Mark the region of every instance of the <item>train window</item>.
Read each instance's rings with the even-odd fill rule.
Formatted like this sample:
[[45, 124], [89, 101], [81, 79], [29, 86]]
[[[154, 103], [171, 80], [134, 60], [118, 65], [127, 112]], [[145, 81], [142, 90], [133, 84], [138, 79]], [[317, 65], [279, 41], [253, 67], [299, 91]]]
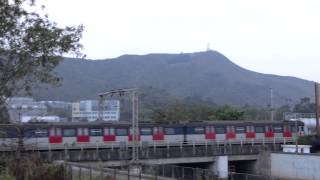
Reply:
[[102, 129], [90, 129], [90, 136], [102, 136]]
[[56, 136], [62, 136], [62, 132], [61, 128], [56, 128]]
[[128, 130], [124, 128], [118, 128], [120, 129], [116, 129], [116, 135], [119, 136], [127, 136], [128, 134]]
[[246, 132], [254, 132], [254, 126], [247, 126], [246, 128]]
[[175, 129], [173, 128], [165, 128], [164, 131], [166, 135], [174, 135], [175, 133]]
[[89, 135], [89, 131], [88, 128], [84, 128], [84, 135], [87, 136]]
[[163, 132], [163, 128], [161, 127], [154, 127], [153, 130], [154, 135], [155, 134], [162, 133]]
[[273, 128], [275, 133], [282, 133], [283, 132], [283, 128], [280, 126], [276, 126]]
[[304, 131], [304, 126], [299, 126], [299, 131]]
[[194, 129], [194, 133], [197, 134], [204, 134], [204, 128], [202, 127], [195, 127]]
[[266, 125], [265, 128], [266, 132], [272, 132], [273, 130], [272, 126], [270, 125]]
[[235, 132], [235, 130], [234, 126], [227, 126], [227, 132]]
[[[132, 135], [133, 133], [133, 129], [131, 127], [129, 130], [129, 134]], [[140, 132], [139, 133], [140, 128], [138, 129], [137, 130], [138, 135]]]
[[36, 137], [47, 137], [48, 135], [48, 131], [45, 129], [36, 129], [34, 132]]
[[110, 135], [114, 135], [114, 128], [110, 128], [109, 131]]
[[140, 129], [141, 133], [140, 131], [141, 135], [152, 135], [152, 129], [150, 128], [142, 128]]
[[35, 137], [35, 134], [33, 129], [28, 129], [24, 131], [24, 137], [28, 138]]
[[159, 132], [158, 127], [154, 127], [153, 130], [154, 134], [157, 134]]
[[297, 127], [295, 126], [291, 126], [291, 132], [292, 132], [296, 133], [297, 131]]
[[81, 136], [88, 136], [88, 128], [78, 128], [78, 135]]
[[104, 135], [114, 135], [114, 128], [104, 128]]
[[256, 126], [255, 128], [255, 132], [258, 133], [264, 133], [264, 127], [260, 126]]
[[104, 133], [105, 137], [106, 135], [110, 135], [109, 128], [104, 128]]
[[225, 128], [223, 127], [216, 127], [215, 130], [216, 134], [225, 134]]
[[284, 125], [284, 131], [287, 132], [289, 132], [287, 131], [291, 132], [291, 126], [289, 125]]
[[245, 133], [245, 127], [236, 127], [236, 133]]
[[206, 129], [206, 133], [214, 133], [215, 131], [213, 126], [207, 126]]
[[76, 130], [74, 129], [64, 129], [63, 133], [64, 135], [64, 137], [75, 137], [76, 135]]
[[0, 138], [16, 138], [18, 134], [16, 129], [8, 128], [1, 128], [0, 131]]
[[55, 128], [50, 128], [49, 134], [51, 135], [49, 136], [55, 136]]
[[183, 134], [183, 128], [181, 127], [176, 127], [174, 128], [175, 132], [176, 135], [181, 134]]

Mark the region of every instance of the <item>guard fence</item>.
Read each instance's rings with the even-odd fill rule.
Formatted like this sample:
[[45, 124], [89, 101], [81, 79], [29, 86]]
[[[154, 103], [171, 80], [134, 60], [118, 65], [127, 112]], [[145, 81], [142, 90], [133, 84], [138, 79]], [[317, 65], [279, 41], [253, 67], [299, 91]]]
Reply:
[[[230, 172], [229, 174], [229, 178], [227, 179], [232, 180], [294, 180], [290, 178], [276, 177], [272, 176], [258, 175], [254, 174], [242, 173]], [[301, 179], [293, 179], [296, 180], [303, 180]]]
[[137, 165], [125, 166], [118, 168], [104, 168], [101, 166], [94, 166], [86, 165], [75, 163], [66, 163], [65, 166], [66, 169], [65, 180], [127, 180], [175, 180], [173, 179], [182, 180], [218, 180], [217, 176], [208, 170], [204, 169], [188, 167], [179, 166], [163, 165]]
[[[86, 165], [75, 163], [65, 163], [64, 165], [66, 169], [65, 174], [65, 180], [226, 180], [219, 178], [211, 171], [207, 169], [180, 166], [170, 165], [149, 165], [143, 164], [137, 165], [125, 166], [118, 168], [104, 168], [101, 166], [94, 166]], [[228, 172], [228, 180], [288, 180], [290, 179], [269, 176], [244, 173]]]

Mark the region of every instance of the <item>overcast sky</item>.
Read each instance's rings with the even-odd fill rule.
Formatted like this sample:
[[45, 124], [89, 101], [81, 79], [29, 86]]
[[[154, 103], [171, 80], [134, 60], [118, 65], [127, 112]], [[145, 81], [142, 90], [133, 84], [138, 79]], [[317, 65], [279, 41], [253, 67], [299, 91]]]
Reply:
[[88, 58], [95, 59], [111, 58], [126, 54], [171, 53], [205, 51], [209, 42], [211, 49], [219, 51], [237, 64], [248, 69], [264, 73], [294, 76], [320, 82], [320, 0], [314, 0], [203, 0], [84, 0], [38, 0], [37, 2], [45, 5], [50, 19], [56, 21], [60, 26], [83, 24], [85, 27], [82, 42], [85, 47], [84, 52]]

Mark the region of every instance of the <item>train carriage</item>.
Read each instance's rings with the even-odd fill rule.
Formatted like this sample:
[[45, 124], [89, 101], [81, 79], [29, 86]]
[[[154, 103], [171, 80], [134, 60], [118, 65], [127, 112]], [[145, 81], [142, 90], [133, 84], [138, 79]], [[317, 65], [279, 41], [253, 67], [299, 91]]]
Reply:
[[184, 130], [185, 131], [184, 125], [181, 125], [175, 124], [173, 125], [164, 125], [163, 128], [164, 137], [164, 141], [169, 142], [178, 142], [178, 143], [186, 141], [185, 140]]
[[[141, 142], [150, 144], [157, 143], [187, 143], [215, 141], [221, 142], [225, 141], [236, 142], [252, 141], [257, 140], [257, 141], [264, 140], [270, 142], [279, 139], [296, 137], [304, 133], [304, 126], [302, 122], [296, 122], [288, 121], [276, 122], [258, 121], [254, 122], [250, 121], [213, 121], [211, 122], [204, 122], [180, 124], [166, 124], [144, 123], [140, 124], [136, 140]], [[89, 144], [94, 145], [99, 144], [125, 144], [133, 141], [131, 124], [127, 123], [92, 122], [88, 123], [83, 122], [77, 123], [72, 123], [31, 123], [23, 124], [23, 134], [26, 144], [36, 144], [41, 146], [72, 145], [85, 145]], [[8, 144], [10, 140], [16, 140], [18, 136], [17, 128], [16, 130], [13, 125], [3, 125], [0, 129], [0, 143], [4, 144]]]

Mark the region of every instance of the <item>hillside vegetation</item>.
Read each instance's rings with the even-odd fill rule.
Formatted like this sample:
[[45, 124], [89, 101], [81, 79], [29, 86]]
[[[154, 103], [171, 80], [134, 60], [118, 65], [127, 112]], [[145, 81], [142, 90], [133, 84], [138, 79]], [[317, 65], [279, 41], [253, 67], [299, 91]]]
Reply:
[[111, 89], [130, 87], [136, 87], [140, 88], [140, 93], [148, 96], [148, 101], [154, 101], [161, 103], [172, 100], [172, 97], [179, 98], [196, 97], [215, 104], [222, 105], [235, 105], [240, 106], [248, 104], [250, 105], [267, 106], [269, 102], [269, 89], [274, 88], [274, 100], [276, 105], [295, 103], [302, 97], [311, 97], [313, 90], [313, 86], [312, 82], [297, 78], [257, 73], [243, 68], [235, 64], [218, 52], [214, 51], [179, 54], [159, 54], [137, 55], [124, 55], [114, 59], [98, 60], [66, 59], [56, 68], [56, 72], [63, 78], [62, 86], [58, 87], [39, 90], [35, 94], [38, 99], [46, 99], [71, 101], [96, 98], [98, 93]]

